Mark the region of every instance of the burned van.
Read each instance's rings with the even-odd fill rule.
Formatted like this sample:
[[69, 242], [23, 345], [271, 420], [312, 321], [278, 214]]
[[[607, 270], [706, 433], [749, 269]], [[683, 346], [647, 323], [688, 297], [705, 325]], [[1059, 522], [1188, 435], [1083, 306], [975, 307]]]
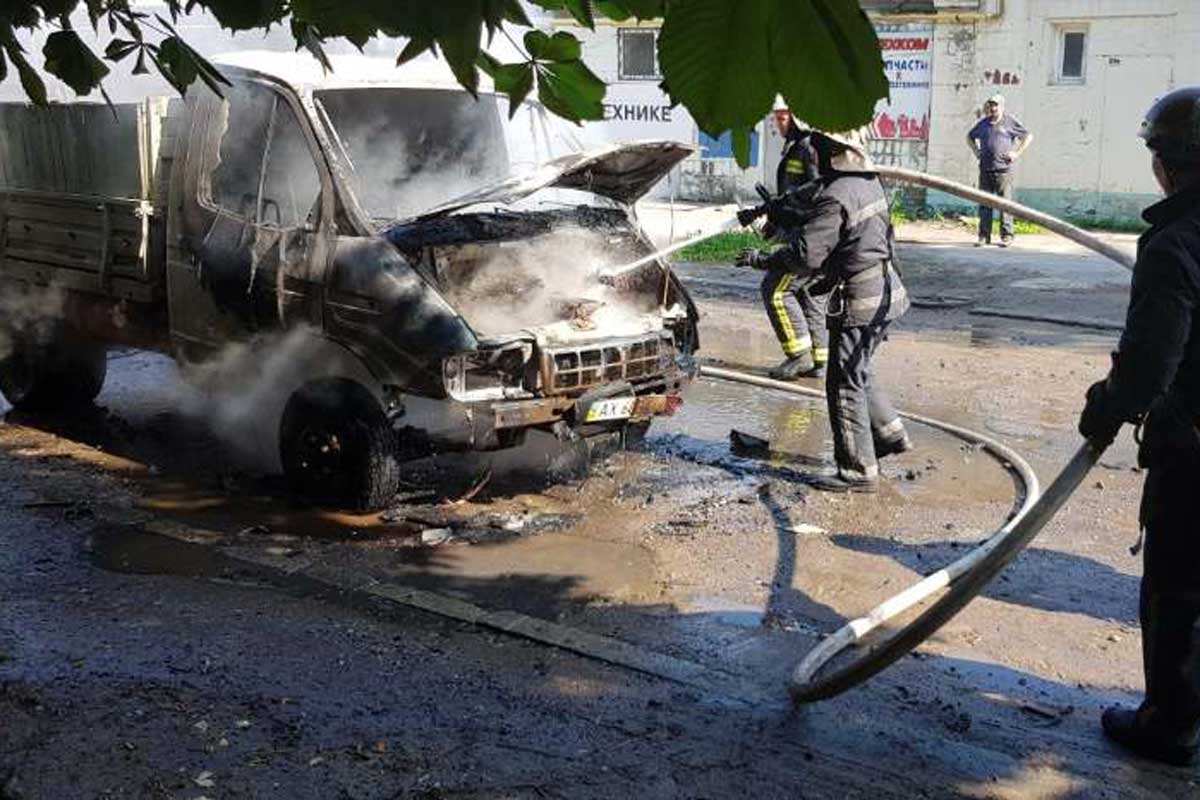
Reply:
[[289, 368], [272, 374], [273, 390], [258, 412], [265, 428], [277, 433], [279, 464], [298, 494], [321, 503], [365, 510], [384, 506], [396, 490], [401, 459], [431, 451], [500, 449], [520, 444], [531, 429], [569, 438], [640, 428], [676, 407], [698, 344], [695, 307], [667, 264], [653, 260], [606, 283], [599, 277], [654, 250], [632, 214], [632, 204], [691, 151], [676, 142], [647, 142], [574, 152], [543, 163], [513, 163], [499, 98], [484, 92], [476, 100], [451, 84], [303, 83], [255, 69], [224, 65], [232, 85], [220, 96], [197, 85], [184, 99], [159, 99], [133, 105], [0, 106], [0, 136], [7, 151], [39, 154], [0, 172], [0, 302], [24, 310], [0, 321], [0, 391], [17, 408], [60, 407], [93, 400], [105, 380], [105, 348], [116, 345], [163, 351], [189, 366], [217, 359], [232, 346], [270, 349], [285, 341]]

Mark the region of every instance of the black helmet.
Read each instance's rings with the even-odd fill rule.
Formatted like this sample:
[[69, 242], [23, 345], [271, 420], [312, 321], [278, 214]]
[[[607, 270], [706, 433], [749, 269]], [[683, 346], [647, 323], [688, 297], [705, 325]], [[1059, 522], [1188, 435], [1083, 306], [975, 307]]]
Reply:
[[1148, 147], [1162, 157], [1179, 161], [1200, 163], [1200, 86], [1189, 86], [1174, 90], [1157, 100], [1147, 113], [1142, 123], [1139, 136], [1145, 140]]

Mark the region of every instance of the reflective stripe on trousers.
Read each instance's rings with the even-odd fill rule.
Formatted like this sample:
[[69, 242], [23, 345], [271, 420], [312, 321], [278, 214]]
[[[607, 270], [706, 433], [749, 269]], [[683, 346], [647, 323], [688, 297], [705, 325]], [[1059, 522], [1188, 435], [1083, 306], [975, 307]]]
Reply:
[[815, 362], [822, 364], [828, 361], [828, 334], [825, 323], [825, 308], [809, 292], [804, 280], [794, 273], [778, 270], [771, 270], [765, 275], [760, 288], [768, 316], [785, 355], [789, 357], [799, 356], [811, 350]]

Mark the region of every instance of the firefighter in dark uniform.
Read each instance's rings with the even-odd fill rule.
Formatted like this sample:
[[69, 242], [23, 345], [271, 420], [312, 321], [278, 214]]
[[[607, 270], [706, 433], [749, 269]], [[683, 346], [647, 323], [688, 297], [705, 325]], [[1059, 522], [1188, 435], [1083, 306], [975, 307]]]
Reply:
[[1090, 388], [1078, 428], [1087, 439], [1106, 447], [1124, 422], [1141, 423], [1138, 463], [1147, 470], [1139, 520], [1146, 540], [1139, 606], [1143, 638], [1145, 698], [1138, 709], [1112, 707], [1102, 715], [1104, 733], [1119, 744], [1146, 757], [1178, 765], [1193, 764], [1200, 741], [1200, 85], [1174, 90], [1155, 103], [1147, 114], [1140, 133], [1152, 154], [1153, 173], [1168, 197], [1145, 210], [1143, 217], [1152, 226], [1139, 239], [1126, 324], [1108, 377]]
[[[785, 360], [769, 372], [771, 377], [782, 380], [823, 376], [829, 356], [825, 312], [830, 286], [818, 280], [803, 280], [795, 273], [783, 267], [769, 269], [761, 284], [762, 297], [769, 319], [784, 352]], [[785, 141], [776, 177], [776, 193], [779, 197], [812, 183], [818, 176], [816, 153], [811, 143], [811, 130], [799, 126], [782, 98], [777, 98], [773, 114], [776, 126]], [[764, 231], [769, 239], [775, 237], [777, 225], [770, 219]]]
[[890, 323], [909, 309], [907, 293], [893, 262], [889, 203], [865, 148], [865, 139], [860, 131], [832, 135], [814, 130], [811, 140], [817, 152], [820, 175], [815, 192], [805, 194], [794, 214], [781, 217], [783, 247], [772, 252], [762, 250], [746, 252], [738, 258], [744, 265], [793, 273], [800, 279], [821, 278], [835, 286], [829, 301], [828, 322], [832, 348], [826, 391], [837, 465], [836, 474], [810, 476], [809, 483], [816, 488], [834, 491], [875, 492], [879, 481], [878, 458], [911, 449], [903, 423], [875, 378], [872, 362]]

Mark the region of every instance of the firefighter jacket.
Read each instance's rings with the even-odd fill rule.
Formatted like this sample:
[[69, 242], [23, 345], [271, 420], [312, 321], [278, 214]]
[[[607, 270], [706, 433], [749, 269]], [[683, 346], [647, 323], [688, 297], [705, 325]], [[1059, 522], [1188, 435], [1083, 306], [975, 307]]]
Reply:
[[1142, 217], [1152, 226], [1140, 237], [1125, 326], [1104, 391], [1103, 407], [1114, 421], [1139, 421], [1147, 412], [1140, 459], [1146, 467], [1179, 446], [1200, 451], [1200, 433], [1195, 425], [1200, 419], [1200, 227], [1200, 185], [1172, 195], [1145, 210]]
[[893, 263], [889, 204], [880, 181], [875, 174], [835, 173], [818, 179], [815, 192], [805, 194], [804, 207], [793, 207], [778, 216], [780, 239], [786, 243], [770, 255], [765, 266], [795, 272], [803, 278], [814, 277], [826, 279], [835, 286], [827, 311], [830, 323], [850, 327], [885, 323], [896, 319], [908, 310], [909, 301], [898, 271]]
[[818, 177], [817, 162], [817, 154], [811, 142], [811, 132], [807, 131], [801, 132], [793, 122], [785, 141], [776, 176], [776, 194], [781, 196], [789, 191], [812, 181]]

